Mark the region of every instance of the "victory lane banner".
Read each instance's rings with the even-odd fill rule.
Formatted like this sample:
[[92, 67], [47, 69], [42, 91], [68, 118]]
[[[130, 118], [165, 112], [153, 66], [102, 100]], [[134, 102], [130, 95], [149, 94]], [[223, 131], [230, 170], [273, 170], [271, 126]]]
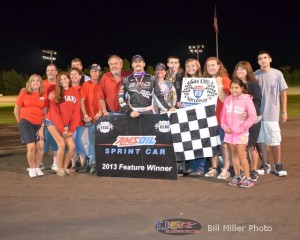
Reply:
[[182, 108], [200, 104], [208, 105], [217, 104], [218, 94], [218, 92], [217, 83], [215, 78], [183, 78], [182, 85], [181, 104]]
[[135, 119], [125, 115], [110, 115], [101, 117], [95, 124], [95, 144], [97, 175], [99, 176], [122, 177], [137, 178], [170, 179], [177, 180], [177, 164], [175, 158], [171, 134], [170, 131], [169, 120], [167, 114], [160, 115], [152, 114], [148, 115], [142, 115]]

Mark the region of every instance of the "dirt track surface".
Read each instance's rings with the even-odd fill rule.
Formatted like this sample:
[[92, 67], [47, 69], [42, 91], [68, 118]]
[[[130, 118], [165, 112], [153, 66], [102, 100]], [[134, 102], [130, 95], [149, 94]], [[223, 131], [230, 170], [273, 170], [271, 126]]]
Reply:
[[[225, 181], [215, 179], [179, 177], [178, 181], [98, 177], [87, 174], [78, 174], [71, 177], [59, 178], [50, 171], [51, 161], [50, 156], [46, 155], [44, 160], [47, 167], [44, 177], [30, 179], [26, 173], [27, 163], [24, 148], [15, 148], [13, 142], [19, 147], [17, 128], [12, 128], [5, 132], [6, 128], [0, 128], [0, 239], [8, 239], [12, 240], [21, 239], [68, 239], [74, 240], [81, 239], [98, 239], [102, 240], [111, 239], [143, 239], [147, 240], [160, 239], [271, 239], [299, 239], [300, 215], [300, 198], [299, 143], [300, 139], [299, 118], [291, 118], [282, 128], [283, 141], [282, 145], [283, 151], [282, 155], [284, 166], [288, 172], [288, 177], [280, 178], [272, 174], [261, 176], [253, 188], [243, 189], [227, 186]], [[173, 218], [181, 218], [193, 220], [199, 222], [202, 226], [200, 233], [182, 236], [166, 235], [156, 231], [154, 222]], [[245, 231], [229, 231], [222, 227], [233, 224], [241, 227]], [[219, 226], [219, 231], [211, 231], [212, 226]], [[267, 231], [258, 231], [266, 226]], [[248, 229], [257, 227], [257, 231]]]

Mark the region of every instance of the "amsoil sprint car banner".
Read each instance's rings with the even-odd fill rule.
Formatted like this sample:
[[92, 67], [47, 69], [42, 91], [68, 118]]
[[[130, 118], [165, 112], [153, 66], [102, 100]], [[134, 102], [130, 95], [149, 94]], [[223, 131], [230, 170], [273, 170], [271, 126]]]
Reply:
[[168, 117], [166, 114], [162, 115], [151, 114], [149, 115], [143, 115], [136, 119], [126, 116], [121, 115], [111, 116], [103, 116], [95, 123], [95, 145], [97, 169], [97, 176], [121, 177], [142, 178], [173, 179], [177, 179], [177, 166], [174, 153]]

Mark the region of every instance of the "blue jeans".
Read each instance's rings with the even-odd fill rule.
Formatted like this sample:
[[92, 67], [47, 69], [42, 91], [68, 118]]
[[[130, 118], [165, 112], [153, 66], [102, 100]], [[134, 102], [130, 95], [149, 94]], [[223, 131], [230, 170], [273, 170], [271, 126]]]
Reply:
[[85, 156], [87, 155], [84, 148], [82, 141], [82, 139], [81, 139], [83, 134], [84, 128], [83, 126], [78, 126], [76, 129], [76, 130], [73, 135], [74, 140], [76, 149], [76, 153], [78, 153], [80, 155]]
[[[44, 152], [47, 153], [49, 152], [50, 143], [52, 146], [52, 151], [57, 151], [58, 149], [58, 148], [57, 144], [52, 136], [48, 130], [47, 127], [45, 127], [44, 134], [45, 143], [44, 148]], [[51, 125], [50, 123], [52, 122], [50, 122], [49, 125]]]
[[200, 172], [205, 173], [206, 171], [206, 158], [197, 158], [199, 159], [191, 160], [189, 162], [189, 169], [191, 169], [193, 171], [202, 171]]
[[87, 155], [90, 160], [90, 164], [96, 164], [95, 155], [95, 124], [94, 124], [90, 127], [88, 127], [88, 151]]

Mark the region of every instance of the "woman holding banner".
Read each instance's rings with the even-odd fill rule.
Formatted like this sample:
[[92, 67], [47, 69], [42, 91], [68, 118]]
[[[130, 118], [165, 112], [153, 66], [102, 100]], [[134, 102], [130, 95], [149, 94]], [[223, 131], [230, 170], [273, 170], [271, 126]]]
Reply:
[[[201, 70], [201, 66], [198, 60], [190, 58], [191, 59], [187, 59], [185, 63], [185, 77], [188, 78], [201, 78], [202, 76]], [[206, 171], [205, 165], [206, 167], [206, 158], [198, 158], [200, 159], [190, 160], [189, 163], [189, 167], [188, 172], [190, 176], [204, 176], [204, 175]]]

